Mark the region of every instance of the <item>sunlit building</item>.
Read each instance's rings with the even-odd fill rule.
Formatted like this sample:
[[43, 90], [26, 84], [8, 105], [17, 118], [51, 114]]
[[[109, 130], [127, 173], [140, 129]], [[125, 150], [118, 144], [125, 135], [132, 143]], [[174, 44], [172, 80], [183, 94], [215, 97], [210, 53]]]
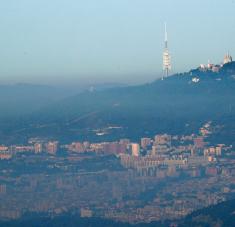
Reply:
[[46, 145], [46, 149], [49, 154], [55, 155], [57, 153], [58, 147], [58, 141], [49, 141]]
[[134, 156], [138, 157], [140, 153], [140, 147], [138, 143], [132, 143], [132, 156]]
[[43, 151], [43, 147], [42, 143], [35, 143], [34, 146], [34, 152], [37, 153], [41, 153]]
[[231, 55], [228, 54], [230, 53], [227, 53], [224, 58], [224, 59], [223, 63], [226, 64], [232, 62], [233, 60]]

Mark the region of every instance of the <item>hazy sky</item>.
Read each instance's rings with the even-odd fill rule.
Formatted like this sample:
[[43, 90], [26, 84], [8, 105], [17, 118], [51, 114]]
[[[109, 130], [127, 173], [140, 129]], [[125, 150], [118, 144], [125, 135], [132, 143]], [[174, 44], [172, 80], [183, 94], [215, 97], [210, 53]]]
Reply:
[[116, 82], [139, 83], [154, 79], [160, 76], [162, 71], [162, 57], [164, 29], [164, 21], [168, 23], [169, 43], [169, 48], [172, 55], [173, 72], [187, 71], [201, 63], [206, 63], [209, 59], [213, 62], [218, 63], [222, 60], [223, 56], [228, 50], [235, 58], [235, 0], [6, 0], [2, 0], [0, 8], [0, 83], [12, 82], [49, 83], [77, 83]]

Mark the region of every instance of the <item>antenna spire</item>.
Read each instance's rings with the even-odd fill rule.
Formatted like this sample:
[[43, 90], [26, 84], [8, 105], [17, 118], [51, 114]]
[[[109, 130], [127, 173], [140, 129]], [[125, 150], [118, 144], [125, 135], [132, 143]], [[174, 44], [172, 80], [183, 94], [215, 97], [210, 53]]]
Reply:
[[163, 80], [163, 78], [168, 76], [169, 74], [170, 69], [171, 71], [171, 58], [168, 48], [168, 40], [167, 25], [165, 21], [165, 46], [163, 54], [163, 66], [164, 74], [162, 78]]
[[168, 40], [167, 27], [167, 23], [165, 21], [165, 47], [166, 49], [168, 45], [166, 44], [168, 44]]

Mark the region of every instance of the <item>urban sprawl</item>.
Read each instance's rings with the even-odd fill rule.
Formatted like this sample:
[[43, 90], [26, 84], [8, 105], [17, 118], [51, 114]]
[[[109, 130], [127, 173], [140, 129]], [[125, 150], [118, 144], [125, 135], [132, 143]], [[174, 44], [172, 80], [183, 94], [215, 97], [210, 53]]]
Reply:
[[30, 138], [27, 145], [0, 146], [0, 219], [16, 219], [27, 213], [46, 213], [50, 215], [57, 215], [68, 212], [72, 212], [84, 217], [101, 217], [125, 222], [136, 223], [181, 218], [195, 210], [215, 204], [233, 197], [235, 190], [235, 153], [231, 145], [219, 144], [212, 144], [208, 141], [208, 137], [215, 132], [211, 122], [207, 122], [197, 134], [187, 135], [171, 135], [165, 134], [157, 135], [153, 138], [141, 138], [139, 143], [124, 139], [119, 141], [95, 143], [74, 141], [70, 144], [62, 144], [58, 141], [50, 141], [40, 138]]

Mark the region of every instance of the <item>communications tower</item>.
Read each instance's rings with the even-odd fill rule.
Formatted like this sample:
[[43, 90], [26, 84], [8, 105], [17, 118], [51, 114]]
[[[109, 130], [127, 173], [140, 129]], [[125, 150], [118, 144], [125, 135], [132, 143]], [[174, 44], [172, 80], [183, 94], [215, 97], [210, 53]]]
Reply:
[[167, 26], [165, 22], [165, 43], [163, 55], [163, 67], [164, 73], [162, 77], [163, 80], [164, 77], [168, 77], [169, 73], [171, 69], [171, 58], [168, 48], [168, 41]]

